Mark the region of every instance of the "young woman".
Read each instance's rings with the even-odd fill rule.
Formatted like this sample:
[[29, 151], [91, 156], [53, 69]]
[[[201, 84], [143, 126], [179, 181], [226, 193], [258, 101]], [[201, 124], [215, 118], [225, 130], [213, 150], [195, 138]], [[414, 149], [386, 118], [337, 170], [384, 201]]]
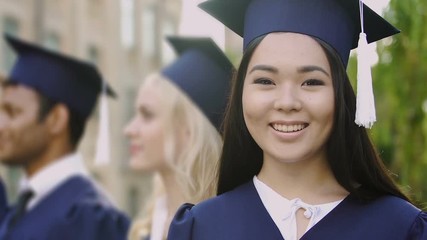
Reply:
[[[165, 239], [168, 231], [168, 227], [174, 214], [180, 205], [186, 202], [196, 203], [215, 195], [216, 189], [215, 182], [217, 178], [217, 170], [222, 144], [222, 140], [218, 130], [225, 107], [232, 65], [210, 38], [168, 38], [180, 55], [178, 59], [159, 74], [154, 74], [147, 77], [140, 87], [136, 102], [136, 115], [124, 130], [130, 141], [132, 154], [130, 164], [132, 168], [155, 173], [152, 203], [147, 205], [146, 215], [143, 219], [135, 221], [130, 233], [130, 239], [147, 239], [154, 240]], [[190, 71], [194, 67], [200, 71]], [[209, 73], [206, 76], [199, 73]]]
[[[205, 3], [204, 8], [238, 33], [244, 33], [245, 51], [235, 80], [224, 126], [224, 145], [221, 159], [218, 186], [219, 196], [196, 205], [186, 204], [179, 209], [170, 228], [169, 239], [217, 240], [226, 239], [287, 239], [427, 239], [427, 214], [413, 206], [392, 180], [372, 144], [365, 128], [355, 125], [356, 99], [345, 70], [350, 50], [354, 44], [344, 42], [352, 40], [356, 27], [349, 29], [354, 23], [351, 9], [358, 6], [358, 1], [310, 0], [245, 0], [233, 2], [216, 0]], [[394, 28], [364, 6], [365, 18], [382, 27], [382, 35], [391, 35], [383, 31], [394, 33]]]

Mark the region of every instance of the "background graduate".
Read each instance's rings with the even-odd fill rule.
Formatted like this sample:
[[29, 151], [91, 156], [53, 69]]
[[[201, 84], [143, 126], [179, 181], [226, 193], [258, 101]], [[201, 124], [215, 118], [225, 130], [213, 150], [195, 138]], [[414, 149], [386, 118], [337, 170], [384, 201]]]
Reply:
[[225, 109], [233, 66], [221, 50], [210, 38], [189, 37], [169, 37], [168, 40], [180, 56], [158, 73], [148, 76], [141, 84], [135, 104], [135, 115], [126, 127], [124, 131], [130, 142], [131, 156], [130, 165], [133, 169], [154, 173], [153, 191], [151, 203], [146, 204], [145, 210], [139, 219], [135, 220], [129, 237], [136, 240], [145, 239], [156, 240], [165, 239], [172, 219], [179, 206], [186, 202], [197, 203], [215, 195], [218, 164], [222, 145], [222, 139], [219, 131]]
[[[58, 53], [46, 50], [38, 46], [7, 35], [5, 40], [17, 52], [17, 60], [10, 74], [2, 84], [2, 93], [0, 99], [0, 161], [5, 165], [22, 167], [25, 173], [19, 201], [9, 212], [0, 227], [0, 239], [25, 240], [29, 239], [44, 240], [72, 239], [87, 240], [125, 239], [129, 223], [128, 218], [113, 206], [92, 181], [84, 166], [82, 157], [75, 151], [84, 132], [86, 122], [94, 107], [103, 84], [107, 84], [93, 65]], [[114, 95], [109, 86], [108, 93]]]
[[[345, 72], [350, 50], [357, 46], [360, 31], [362, 44], [365, 32], [370, 43], [398, 32], [393, 26], [357, 0], [237, 0], [233, 1], [213, 0], [202, 3], [201, 7], [244, 38], [244, 54], [236, 77], [224, 125], [224, 145], [221, 161], [218, 185], [219, 196], [194, 206], [187, 204], [180, 208], [170, 228], [169, 239], [217, 240], [226, 239], [284, 239], [288, 240], [303, 239], [376, 239], [427, 239], [427, 214], [414, 206], [395, 184], [374, 148], [364, 127], [370, 127], [375, 120], [375, 115], [365, 107], [372, 107], [373, 102], [363, 106], [359, 101], [356, 109], [356, 97]], [[367, 86], [357, 89], [363, 100], [369, 99], [369, 80]], [[361, 75], [358, 82], [365, 80]], [[359, 63], [365, 60], [359, 56]], [[361, 67], [362, 72], [369, 69]]]
[[8, 208], [7, 196], [4, 183], [1, 177], [0, 178], [0, 225], [7, 212]]

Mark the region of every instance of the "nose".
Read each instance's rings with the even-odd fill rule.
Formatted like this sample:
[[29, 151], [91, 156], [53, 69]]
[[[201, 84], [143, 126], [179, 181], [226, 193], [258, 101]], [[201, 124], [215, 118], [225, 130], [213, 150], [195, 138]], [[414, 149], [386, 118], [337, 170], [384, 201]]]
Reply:
[[135, 130], [136, 121], [136, 117], [133, 117], [127, 124], [124, 128], [123, 130], [123, 134], [128, 137], [130, 137], [134, 134]]
[[302, 104], [298, 87], [295, 86], [291, 84], [284, 84], [278, 90], [276, 94], [277, 94], [274, 102], [274, 109], [275, 109], [279, 111], [290, 112], [297, 111], [301, 110], [302, 106]]

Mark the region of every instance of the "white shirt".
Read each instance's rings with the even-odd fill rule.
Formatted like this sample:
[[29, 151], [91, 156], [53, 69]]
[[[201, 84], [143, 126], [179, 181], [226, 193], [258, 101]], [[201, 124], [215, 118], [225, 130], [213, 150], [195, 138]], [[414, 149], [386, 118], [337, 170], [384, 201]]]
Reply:
[[150, 240], [162, 240], [164, 239], [163, 235], [164, 235], [167, 216], [168, 214], [166, 197], [161, 197], [157, 199], [157, 200], [154, 207], [152, 223], [150, 236]]
[[284, 239], [289, 240], [297, 240], [296, 212], [301, 208], [305, 209], [304, 216], [310, 219], [309, 223], [305, 232], [306, 232], [317, 223], [338, 205], [343, 199], [329, 203], [317, 205], [312, 205], [304, 203], [300, 198], [289, 200], [283, 197], [257, 178], [255, 175], [253, 181], [256, 189], [261, 199], [263, 204], [274, 222], [280, 231]]
[[27, 206], [27, 211], [35, 207], [42, 199], [48, 195], [53, 191], [60, 185], [70, 178], [77, 175], [85, 176], [89, 176], [88, 172], [85, 167], [81, 155], [76, 153], [72, 153], [57, 160], [45, 167], [35, 174], [30, 178], [24, 177], [21, 182], [21, 190], [31, 189], [34, 193], [34, 195], [31, 199]]

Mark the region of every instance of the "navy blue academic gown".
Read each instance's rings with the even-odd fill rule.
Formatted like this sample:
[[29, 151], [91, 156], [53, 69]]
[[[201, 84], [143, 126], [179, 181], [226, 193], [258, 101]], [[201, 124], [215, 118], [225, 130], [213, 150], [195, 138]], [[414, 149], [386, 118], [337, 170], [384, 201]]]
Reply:
[[0, 223], [1, 223], [6, 214], [8, 207], [7, 201], [7, 197], [5, 189], [4, 183], [1, 178], [0, 181]]
[[34, 208], [27, 212], [14, 228], [7, 233], [7, 226], [10, 220], [11, 210], [7, 215], [0, 227], [0, 239], [3, 240], [121, 240], [126, 238], [130, 222], [126, 216], [114, 208], [108, 201], [96, 188], [90, 180], [84, 177], [76, 176], [67, 180], [37, 204]]
[[[205, 201], [195, 206], [188, 204], [183, 205], [176, 214], [171, 224], [168, 236], [169, 240], [273, 240], [282, 240], [283, 237], [265, 208], [251, 180], [234, 190]], [[305, 234], [300, 240], [321, 240], [325, 239], [354, 240], [427, 240], [427, 214], [416, 208], [402, 199], [390, 196], [386, 196], [368, 203], [362, 203], [350, 195]]]

